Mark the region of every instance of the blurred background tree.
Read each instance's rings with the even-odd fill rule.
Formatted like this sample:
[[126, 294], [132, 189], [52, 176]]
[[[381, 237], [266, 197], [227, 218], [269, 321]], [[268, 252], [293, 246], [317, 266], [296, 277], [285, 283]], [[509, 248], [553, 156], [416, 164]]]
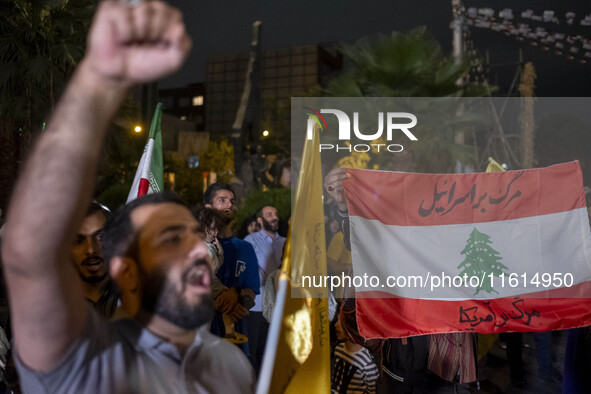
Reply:
[[234, 150], [233, 145], [229, 143], [227, 139], [222, 139], [210, 142], [207, 150], [200, 161], [199, 168], [209, 172], [214, 171], [217, 175], [217, 181], [228, 183], [235, 174], [234, 161], [233, 159], [234, 155]]
[[[444, 54], [440, 46], [433, 37], [426, 33], [425, 28], [418, 28], [406, 33], [393, 32], [390, 36], [380, 36], [374, 39], [364, 38], [352, 45], [343, 45], [341, 49], [347, 66], [346, 71], [329, 82], [325, 92], [327, 96], [340, 97], [477, 97], [491, 94], [490, 86], [471, 82], [467, 77], [471, 69], [478, 65], [478, 60], [468, 56], [457, 58]], [[417, 125], [414, 130], [420, 129], [421, 143], [413, 146], [405, 146], [405, 151], [394, 155], [373, 154], [370, 167], [403, 171], [438, 172], [452, 172], [457, 161], [467, 164], [474, 163], [474, 148], [469, 145], [456, 143], [457, 134], [468, 119], [474, 121], [474, 114], [466, 111], [459, 117], [457, 111], [448, 111], [449, 107], [439, 105], [428, 108], [406, 108], [411, 112], [429, 111], [430, 124]], [[375, 141], [375, 143], [384, 143], [388, 141]]]
[[93, 0], [3, 0], [0, 6], [0, 93], [0, 149], [3, 153], [0, 157], [0, 208], [5, 209], [19, 165], [29, 147], [34, 133], [43, 129], [47, 116], [51, 112], [72, 72], [84, 53], [86, 33], [97, 2]]
[[241, 226], [243, 221], [249, 217], [255, 215], [258, 210], [264, 206], [269, 205], [273, 206], [277, 209], [279, 218], [281, 223], [280, 230], [281, 235], [286, 236], [287, 228], [286, 224], [290, 217], [291, 213], [291, 188], [274, 188], [267, 191], [263, 191], [259, 189], [254, 189], [246, 195], [235, 215], [233, 226], [237, 229]]
[[[20, 165], [28, 150], [35, 134], [43, 129], [67, 82], [84, 53], [86, 34], [98, 2], [94, 0], [4, 0], [0, 5], [0, 59], [0, 156], [0, 209], [5, 209]], [[95, 195], [106, 194], [109, 201], [118, 202], [126, 186], [128, 193], [145, 141], [145, 135], [132, 132], [135, 119], [140, 119], [140, 108], [130, 97], [122, 105], [105, 144], [106, 150], [99, 172]]]

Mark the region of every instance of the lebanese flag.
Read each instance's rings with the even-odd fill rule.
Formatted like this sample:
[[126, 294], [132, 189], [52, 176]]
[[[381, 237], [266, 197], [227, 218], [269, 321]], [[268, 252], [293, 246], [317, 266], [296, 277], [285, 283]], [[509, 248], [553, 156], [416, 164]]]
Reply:
[[[542, 331], [572, 328], [591, 324], [591, 237], [579, 162], [571, 162], [541, 169], [471, 174], [420, 174], [347, 169], [349, 177], [343, 182], [349, 207], [353, 268], [356, 277], [357, 317], [361, 334], [368, 338], [385, 338], [465, 331], [483, 333]], [[442, 284], [441, 279], [458, 277]]]
[[133, 183], [128, 196], [127, 203], [146, 194], [159, 192], [163, 190], [164, 183], [163, 178], [163, 162], [162, 153], [161, 126], [162, 104], [158, 103], [151, 123], [149, 136], [139, 163]]

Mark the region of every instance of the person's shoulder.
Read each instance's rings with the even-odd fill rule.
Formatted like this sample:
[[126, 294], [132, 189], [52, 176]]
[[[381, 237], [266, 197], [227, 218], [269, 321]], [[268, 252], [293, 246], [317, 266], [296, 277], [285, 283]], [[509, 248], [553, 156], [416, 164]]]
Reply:
[[20, 378], [20, 382], [23, 392], [90, 392], [90, 381], [80, 380], [75, 377], [84, 375], [91, 378], [104, 377], [104, 383], [97, 387], [93, 387], [94, 392], [111, 392], [109, 384], [117, 379], [120, 375], [118, 370], [112, 369], [105, 371], [99, 366], [113, 363], [113, 360], [121, 360], [122, 346], [118, 346], [122, 341], [122, 336], [113, 324], [100, 315], [89, 305], [87, 321], [79, 337], [70, 347], [59, 362], [50, 371], [39, 371], [29, 367], [20, 358], [16, 347], [13, 352], [13, 358]]
[[143, 327], [135, 320], [126, 316], [125, 317], [119, 318], [110, 322], [111, 329], [120, 334], [124, 337], [139, 337], [143, 329]]
[[216, 335], [205, 329], [201, 329], [197, 331], [202, 343], [202, 351], [215, 352], [219, 353], [221, 359], [239, 359], [243, 357], [246, 362], [247, 360], [242, 351], [236, 346], [232, 344], [227, 340]]
[[247, 244], [249, 243], [245, 240], [239, 238], [235, 236], [231, 236], [229, 239], [232, 244], [236, 246], [238, 246]]
[[373, 363], [373, 357], [371, 356], [371, 352], [366, 348], [364, 347], [358, 351], [359, 356], [363, 358], [369, 364]]
[[239, 250], [252, 250], [254, 253], [254, 249], [251, 243], [236, 237], [232, 237], [232, 244]]
[[254, 384], [254, 371], [250, 363], [242, 351], [237, 347], [226, 340], [211, 333], [205, 329], [200, 329], [198, 332], [202, 343], [199, 351], [200, 359], [207, 364], [208, 375], [215, 375], [222, 381], [235, 379], [241, 377], [243, 387], [248, 387]]

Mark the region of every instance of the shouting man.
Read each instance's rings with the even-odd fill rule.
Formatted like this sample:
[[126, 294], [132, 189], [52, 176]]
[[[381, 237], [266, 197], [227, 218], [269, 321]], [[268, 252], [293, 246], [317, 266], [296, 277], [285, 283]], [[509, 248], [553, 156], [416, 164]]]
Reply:
[[105, 207], [95, 202], [91, 202], [90, 206], [76, 235], [71, 250], [71, 257], [74, 264], [82, 281], [84, 295], [100, 314], [108, 318], [112, 316], [116, 309], [118, 297], [109, 274], [108, 264], [105, 262], [101, 240], [105, 224], [110, 213]]
[[81, 282], [68, 257], [76, 231], [81, 225], [94, 183], [102, 145], [110, 122], [133, 86], [152, 82], [173, 72], [181, 66], [191, 46], [179, 11], [159, 1], [144, 2], [133, 8], [113, 0], [100, 3], [88, 36], [86, 53], [64, 93], [45, 131], [32, 152], [15, 187], [2, 242], [2, 262], [9, 295], [15, 344], [14, 355], [24, 393], [169, 393], [252, 392], [254, 377], [248, 361], [234, 346], [204, 331], [212, 311], [208, 249], [198, 222], [175, 195], [154, 194], [135, 200], [115, 213], [106, 224], [103, 237], [106, 260], [110, 262], [110, 273], [121, 289], [121, 303], [131, 318], [109, 323], [92, 309], [84, 299]]

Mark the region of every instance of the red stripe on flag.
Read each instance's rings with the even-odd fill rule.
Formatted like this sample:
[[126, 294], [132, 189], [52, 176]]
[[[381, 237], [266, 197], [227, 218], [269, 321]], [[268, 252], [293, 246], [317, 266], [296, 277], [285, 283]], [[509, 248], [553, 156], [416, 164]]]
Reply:
[[[591, 301], [591, 282], [584, 282], [570, 288], [563, 288], [537, 293], [538, 295], [545, 294], [545, 298], [534, 298], [536, 293], [528, 294], [518, 297], [510, 297], [487, 300], [468, 300], [446, 301], [402, 298], [381, 292], [382, 298], [368, 298], [378, 296], [379, 292], [357, 292], [357, 319], [360, 332], [365, 338], [391, 338], [462, 331], [483, 333], [518, 332], [542, 332], [591, 325], [591, 309], [589, 305]], [[586, 295], [586, 298], [556, 298], [568, 294]]]
[[142, 196], [146, 195], [149, 189], [149, 181], [146, 179], [141, 177], [138, 189], [138, 198]]
[[582, 173], [578, 162], [571, 162], [540, 169], [487, 173], [465, 174], [427, 174], [399, 173], [348, 169], [349, 178], [343, 182], [349, 206], [350, 215], [377, 220], [389, 225], [412, 226], [424, 226], [488, 222], [515, 219], [568, 211], [586, 206], [582, 182]]

